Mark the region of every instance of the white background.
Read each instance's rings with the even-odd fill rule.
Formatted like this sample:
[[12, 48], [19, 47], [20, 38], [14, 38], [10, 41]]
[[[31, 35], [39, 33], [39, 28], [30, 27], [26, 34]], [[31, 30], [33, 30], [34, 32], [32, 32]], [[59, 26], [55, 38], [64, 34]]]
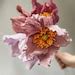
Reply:
[[[11, 23], [10, 19], [13, 15], [14, 16], [18, 15], [16, 9], [16, 5], [18, 4], [22, 4], [25, 8], [26, 10], [30, 11], [31, 9], [31, 7], [30, 0], [0, 0], [0, 75], [75, 75], [75, 69], [67, 68], [69, 69], [61, 70], [55, 59], [52, 62], [52, 64], [50, 68], [48, 69], [44, 68], [40, 66], [37, 66], [37, 65], [33, 67], [34, 68], [30, 71], [26, 70], [24, 66], [24, 63], [23, 63], [19, 60], [16, 58], [12, 58], [11, 55], [11, 48], [10, 50], [9, 46], [5, 45], [2, 40], [2, 36], [6, 34], [12, 34], [14, 33], [11, 27]], [[65, 28], [69, 31], [71, 38], [72, 36], [73, 42], [65, 48], [61, 48], [62, 51], [65, 51], [70, 53], [75, 54], [75, 0], [55, 0], [55, 2], [56, 2], [59, 9], [59, 13], [60, 17], [59, 26]], [[46, 0], [37, 0], [42, 2]]]

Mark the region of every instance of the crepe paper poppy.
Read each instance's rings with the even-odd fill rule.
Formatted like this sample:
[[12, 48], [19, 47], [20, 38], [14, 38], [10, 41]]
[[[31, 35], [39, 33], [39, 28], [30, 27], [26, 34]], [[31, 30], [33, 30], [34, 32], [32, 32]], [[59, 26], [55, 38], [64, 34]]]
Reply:
[[[16, 33], [17, 34], [9, 35], [4, 35], [3, 39], [5, 43], [9, 44], [11, 46], [12, 50], [12, 56], [17, 57], [23, 61], [26, 65], [27, 70], [28, 69], [31, 69], [35, 64], [39, 64], [46, 67], [49, 67], [52, 59], [54, 55], [60, 48], [60, 47], [64, 47], [68, 45], [72, 40], [69, 36], [68, 31], [67, 33], [66, 29], [60, 28], [57, 24], [56, 26], [57, 19], [56, 21], [57, 17], [55, 19], [51, 17], [54, 15], [50, 15], [51, 13], [49, 12], [52, 12], [56, 10], [57, 12], [57, 8], [56, 5], [51, 1], [53, 0], [50, 0], [50, 4], [49, 2], [47, 6], [49, 6], [48, 10], [45, 5], [47, 4], [46, 2], [44, 5], [42, 5], [35, 1], [37, 0], [32, 0], [33, 8], [35, 10], [32, 10], [31, 14], [27, 13], [22, 7], [18, 5], [17, 8], [17, 9], [21, 14], [21, 15], [17, 17], [11, 18], [13, 28]], [[43, 11], [42, 12], [40, 11], [39, 13], [39, 8]], [[39, 5], [40, 7], [38, 7]]]
[[[24, 9], [21, 5], [17, 5], [16, 10], [17, 8], [17, 10], [20, 14], [20, 16], [15, 17], [11, 18], [13, 28], [15, 31], [16, 32], [30, 33], [31, 31], [31, 30], [35, 30], [33, 29], [31, 29], [30, 32], [27, 28], [31, 27], [33, 26], [29, 26], [27, 23], [26, 25], [27, 21], [32, 21], [33, 20], [34, 21], [35, 19], [35, 26], [36, 24], [40, 25], [40, 21], [42, 24], [42, 20], [45, 26], [55, 25], [58, 21], [59, 20], [58, 11], [56, 4], [54, 4], [52, 0], [50, 0], [47, 2], [46, 2], [43, 4], [38, 3], [37, 0], [31, 0], [32, 2], [32, 8], [33, 6], [31, 13], [29, 13], [25, 10]], [[34, 19], [31, 20], [30, 17], [33, 16], [34, 17], [35, 16], [39, 18], [39, 19], [34, 18]]]
[[12, 35], [5, 35], [3, 39], [4, 41], [5, 42], [9, 44], [10, 46], [11, 44], [12, 51], [12, 55], [17, 57], [23, 61], [26, 65], [27, 68], [30, 69], [34, 66], [33, 65], [37, 63], [42, 65], [46, 67], [48, 67], [50, 64], [52, 58], [54, 54], [58, 49], [59, 51], [59, 48], [65, 46], [69, 44], [71, 40], [69, 36], [69, 35], [66, 30], [59, 27], [57, 26], [59, 25], [52, 25], [48, 27], [44, 27], [46, 28], [42, 27], [42, 29], [39, 30], [38, 28], [38, 30], [35, 34], [28, 36], [24, 33], [19, 33]]

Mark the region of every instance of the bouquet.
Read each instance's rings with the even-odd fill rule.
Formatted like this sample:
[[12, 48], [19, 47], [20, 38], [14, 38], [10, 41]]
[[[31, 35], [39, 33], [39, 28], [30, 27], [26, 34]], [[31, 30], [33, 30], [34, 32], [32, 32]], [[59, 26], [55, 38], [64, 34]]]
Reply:
[[36, 64], [43, 65], [41, 66], [49, 67], [51, 62], [52, 58], [56, 52], [61, 48], [59, 47], [64, 47], [68, 45], [71, 41], [71, 37], [70, 39], [68, 32], [67, 33], [66, 29], [60, 28], [57, 24], [59, 20], [58, 11], [58, 9], [56, 5], [53, 1], [54, 0], [48, 0], [48, 2], [43, 3], [45, 4], [40, 4], [40, 3], [36, 1], [38, 0], [31, 0], [32, 4], [32, 11], [30, 13], [25, 10], [21, 5], [17, 5], [16, 10], [17, 8], [17, 10], [20, 14], [19, 16], [15, 17], [13, 17], [11, 18], [12, 26], [13, 29], [16, 33], [12, 35], [4, 35], [3, 38], [4, 42], [11, 46], [12, 52], [12, 56], [15, 57], [19, 58], [21, 60], [26, 64], [26, 68], [29, 69], [30, 69]]

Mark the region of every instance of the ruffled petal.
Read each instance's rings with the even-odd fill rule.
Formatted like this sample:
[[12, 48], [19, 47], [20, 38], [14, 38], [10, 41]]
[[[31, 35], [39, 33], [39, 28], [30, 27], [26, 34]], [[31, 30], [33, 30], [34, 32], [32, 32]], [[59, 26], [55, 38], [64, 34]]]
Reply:
[[26, 34], [31, 35], [37, 32], [38, 30], [39, 32], [39, 30], [41, 26], [41, 25], [38, 21], [33, 18], [30, 18], [30, 17], [26, 19], [25, 26], [23, 26], [23, 30], [24, 28], [26, 32], [24, 33], [28, 33]]
[[56, 41], [54, 44], [56, 46], [61, 46], [59, 47], [63, 46], [67, 46], [72, 40], [69, 35], [67, 31], [66, 30], [66, 29], [61, 28], [57, 25], [51, 25], [49, 28], [49, 29], [57, 32]]
[[33, 44], [32, 39], [33, 38], [29, 37], [27, 42], [28, 50], [27, 48], [26, 54], [29, 55], [34, 51], [36, 50], [34, 49], [38, 48], [34, 45], [36, 44]]
[[39, 64], [47, 68], [51, 66], [50, 65], [55, 53], [57, 52], [58, 49], [59, 51], [59, 47], [52, 46], [48, 48], [48, 52], [46, 54], [42, 54], [38, 56], [39, 60]]
[[53, 0], [49, 0], [49, 2], [47, 2], [44, 4], [42, 9], [41, 12], [47, 12], [51, 14], [51, 17], [50, 15], [51, 19], [49, 19], [49, 21], [53, 20], [53, 22], [49, 24], [51, 25], [51, 24], [55, 25], [59, 20], [58, 11], [58, 9], [55, 3], [53, 3]]
[[21, 15], [25, 15], [23, 16], [27, 17], [31, 15], [26, 11], [25, 12], [25, 8], [24, 10], [23, 7], [21, 5], [17, 5], [16, 8], [19, 13], [21, 13]]
[[[57, 22], [57, 19], [55, 18], [55, 16], [48, 16], [47, 18], [46, 16], [41, 16], [39, 14], [34, 14], [32, 15], [32, 18], [36, 19], [36, 20], [38, 20], [38, 22], [41, 24], [42, 27], [49, 27], [50, 25], [55, 25], [55, 23]], [[57, 18], [58, 18], [58, 17]]]
[[26, 62], [25, 62], [27, 70], [28, 69], [32, 69], [33, 66], [37, 63], [38, 63], [39, 60], [36, 55], [35, 57], [34, 55], [33, 59]]
[[53, 21], [53, 17], [51, 16], [47, 17], [43, 16], [41, 16], [38, 14], [34, 14], [33, 13], [32, 18], [35, 18], [37, 21], [38, 19], [38, 21], [41, 25], [41, 27], [47, 27], [54, 24]]
[[43, 26], [47, 27], [51, 25], [53, 25], [53, 21], [52, 16], [48, 17], [40, 17], [40, 21], [42, 25], [43, 22]]
[[[38, 21], [31, 17], [29, 17], [25, 18], [21, 16], [21, 17], [14, 18], [10, 19], [12, 20], [12, 25], [14, 30], [18, 33], [24, 33], [28, 35], [28, 36], [33, 34], [37, 32], [41, 26], [41, 25]], [[22, 21], [23, 18], [24, 21]]]
[[28, 38], [25, 34], [19, 33], [18, 34], [12, 35], [4, 35], [3, 37], [3, 41], [11, 46], [12, 50], [12, 55], [15, 56], [19, 55], [21, 52], [22, 51], [27, 49], [27, 47], [26, 43], [28, 39]]
[[18, 33], [24, 33], [24, 30], [21, 28], [23, 27], [25, 23], [26, 17], [22, 16], [17, 16], [19, 17], [15, 17], [11, 18], [13, 30]]
[[57, 25], [52, 25], [48, 27], [50, 28], [49, 29], [53, 31], [56, 31], [58, 36], [65, 35], [67, 33], [66, 29], [61, 28]]
[[31, 14], [39, 14], [41, 9], [42, 9], [42, 5], [41, 4], [36, 1], [38, 0], [32, 0], [32, 6], [33, 8]]
[[56, 42], [54, 44], [55, 46], [59, 46], [64, 47], [68, 45], [68, 43], [69, 45], [72, 40], [69, 35], [70, 34], [66, 34], [63, 36], [64, 35], [60, 36], [57, 36], [56, 38]]
[[38, 63], [39, 60], [37, 56], [31, 55], [33, 56], [28, 56], [26, 53], [26, 51], [22, 51], [24, 52], [20, 52], [22, 53], [17, 57], [25, 63], [25, 65], [26, 69], [30, 70], [36, 63]]

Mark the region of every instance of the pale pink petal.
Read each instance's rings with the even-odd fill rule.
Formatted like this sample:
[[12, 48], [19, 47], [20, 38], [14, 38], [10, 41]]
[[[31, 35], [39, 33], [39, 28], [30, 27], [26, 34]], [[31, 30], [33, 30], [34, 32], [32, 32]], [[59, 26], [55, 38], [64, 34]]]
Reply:
[[[54, 53], [58, 50], [59, 50], [60, 47], [52, 46], [48, 48], [44, 49], [38, 48], [34, 45], [36, 44], [33, 44], [31, 39], [29, 37], [28, 41], [27, 46], [28, 44], [28, 48], [26, 52], [28, 53], [26, 53], [28, 56], [31, 55], [29, 56], [33, 58], [35, 56], [37, 56], [39, 60], [39, 62], [38, 63], [45, 67], [48, 67], [49, 66], [53, 56], [54, 56]], [[30, 58], [30, 59], [31, 59], [32, 58]]]
[[59, 47], [63, 46], [67, 46], [72, 40], [69, 35], [67, 31], [66, 30], [66, 29], [61, 28], [57, 25], [51, 25], [49, 28], [49, 29], [57, 32], [56, 41], [54, 44], [56, 46], [61, 46]]
[[58, 49], [59, 51], [59, 47], [52, 46], [48, 48], [48, 52], [46, 54], [42, 54], [38, 56], [39, 60], [39, 64], [47, 68], [51, 66], [50, 65], [55, 53], [57, 52]]
[[39, 61], [37, 57], [35, 55], [33, 59], [26, 62], [25, 62], [27, 70], [28, 69], [32, 69], [33, 66]]
[[43, 16], [41, 16], [38, 14], [34, 14], [33, 13], [32, 18], [37, 19], [39, 23], [40, 23], [43, 28], [43, 26], [47, 27], [51, 25], [53, 25], [53, 17], [51, 16], [47, 17]]
[[50, 25], [49, 28], [50, 30], [55, 31], [56, 31], [58, 36], [61, 36], [66, 34], [67, 33], [66, 29], [61, 28], [57, 25]]
[[20, 54], [21, 52], [22, 51], [27, 49], [27, 47], [26, 43], [28, 38], [25, 34], [19, 33], [17, 34], [11, 35], [7, 35], [3, 36], [3, 41], [11, 46], [12, 50], [12, 55], [15, 56]]
[[70, 34], [64, 34], [66, 35], [58, 36], [56, 38], [56, 42], [54, 44], [55, 46], [59, 46], [64, 47], [68, 45], [68, 43], [69, 45], [72, 40], [69, 35]]
[[28, 61], [26, 55], [26, 51], [22, 51], [20, 54], [19, 56], [18, 54], [18, 58], [24, 62]]

